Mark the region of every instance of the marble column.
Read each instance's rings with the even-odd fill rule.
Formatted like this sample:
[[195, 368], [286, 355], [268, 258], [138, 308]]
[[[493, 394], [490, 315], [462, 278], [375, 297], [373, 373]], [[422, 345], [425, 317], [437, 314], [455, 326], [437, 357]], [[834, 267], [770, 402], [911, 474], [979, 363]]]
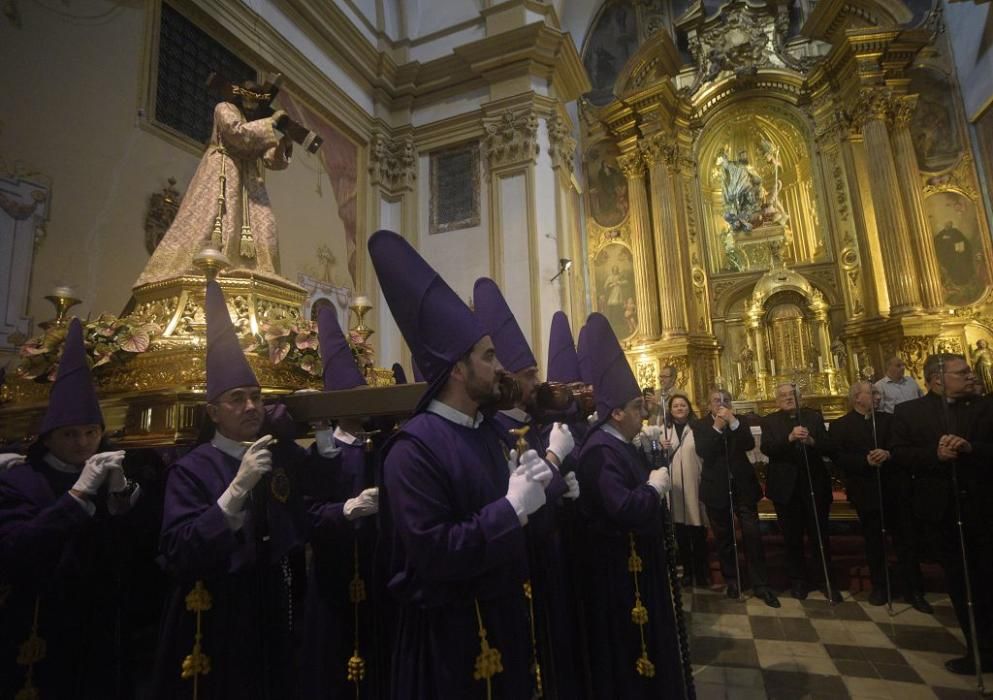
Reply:
[[645, 181], [645, 164], [640, 153], [636, 151], [619, 156], [618, 163], [627, 178], [630, 212], [630, 239], [637, 293], [638, 338], [652, 340], [659, 338], [659, 314], [655, 265], [652, 247], [650, 214]]
[[917, 283], [909, 229], [903, 207], [898, 174], [891, 147], [887, 125], [892, 99], [887, 91], [880, 89], [862, 91], [855, 107], [855, 124], [861, 127], [867, 155], [870, 185], [884, 261], [884, 270], [890, 299], [891, 315], [900, 315], [921, 310], [920, 292]]
[[925, 209], [916, 154], [910, 129], [910, 123], [917, 101], [917, 95], [901, 97], [894, 104], [891, 137], [895, 162], [911, 239], [916, 246], [915, 255], [923, 305], [928, 310], [936, 310], [942, 307], [943, 299], [939, 265]]
[[655, 247], [656, 265], [660, 275], [659, 294], [663, 336], [669, 337], [687, 334], [688, 326], [684, 295], [686, 290], [680, 258], [679, 229], [674, 168], [678, 167], [678, 146], [668, 141], [666, 136], [659, 134], [642, 141], [640, 145], [649, 173], [653, 209], [652, 228]]

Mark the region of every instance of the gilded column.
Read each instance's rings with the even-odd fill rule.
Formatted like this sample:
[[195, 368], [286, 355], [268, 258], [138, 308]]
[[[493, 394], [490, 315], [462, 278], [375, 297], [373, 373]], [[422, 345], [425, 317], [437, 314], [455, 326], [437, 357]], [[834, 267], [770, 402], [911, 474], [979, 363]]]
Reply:
[[932, 238], [929, 227], [921, 189], [921, 179], [909, 125], [917, 102], [917, 95], [901, 97], [896, 100], [893, 113], [893, 126], [891, 135], [895, 163], [903, 196], [903, 201], [912, 239], [915, 244], [921, 294], [924, 307], [929, 310], [939, 309], [943, 303], [940, 273]]
[[668, 142], [661, 133], [641, 142], [641, 150], [649, 168], [652, 202], [656, 212], [652, 219], [652, 229], [655, 246], [656, 265], [660, 276], [660, 283], [658, 287], [663, 334], [667, 336], [685, 335], [688, 328], [686, 310], [683, 297], [685, 287], [679, 253], [677, 202], [673, 169], [678, 166], [678, 145]]
[[887, 123], [891, 101], [889, 93], [880, 89], [861, 91], [855, 110], [855, 123], [861, 126], [867, 154], [870, 184], [882, 251], [885, 262], [884, 270], [891, 303], [891, 314], [896, 315], [916, 311], [921, 308], [920, 292], [917, 285], [909, 232], [903, 209], [897, 170], [890, 144]]
[[830, 336], [828, 328], [828, 319], [827, 315], [829, 307], [822, 293], [814, 289], [812, 301], [810, 305], [814, 318], [817, 337], [818, 348], [818, 353], [826, 367], [832, 366], [831, 355], [831, 345]]
[[636, 151], [618, 157], [618, 163], [627, 179], [630, 207], [630, 238], [635, 280], [638, 297], [638, 336], [644, 339], [655, 339], [659, 337], [659, 311], [656, 298], [657, 288], [651, 237], [651, 226], [645, 179], [645, 165], [640, 153]]

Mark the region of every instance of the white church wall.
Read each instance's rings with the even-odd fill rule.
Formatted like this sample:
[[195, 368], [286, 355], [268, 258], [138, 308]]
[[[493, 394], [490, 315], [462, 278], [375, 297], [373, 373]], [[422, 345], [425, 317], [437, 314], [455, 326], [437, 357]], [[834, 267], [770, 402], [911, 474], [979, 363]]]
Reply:
[[[402, 337], [381, 290], [377, 287], [377, 298], [374, 302], [376, 318], [376, 332], [371, 341], [377, 350], [377, 356], [380, 366], [390, 367], [393, 362], [401, 361], [402, 355]], [[392, 200], [381, 196], [379, 210], [380, 219], [378, 228], [390, 230], [396, 232], [402, 232], [402, 206], [400, 200]], [[413, 377], [407, 376], [411, 381]]]
[[533, 303], [531, 289], [532, 265], [529, 224], [529, 202], [532, 198], [529, 192], [528, 175], [523, 171], [516, 174], [500, 177], [496, 187], [499, 198], [497, 205], [500, 211], [500, 228], [498, 234], [501, 238], [501, 273], [497, 281], [520, 326], [534, 349], [532, 319], [536, 307]]
[[993, 20], [990, 16], [993, 11], [993, 6], [984, 4], [945, 2], [944, 17], [947, 28], [947, 35], [951, 43], [967, 117], [974, 121], [993, 101], [993, 49], [989, 45], [989, 35]]

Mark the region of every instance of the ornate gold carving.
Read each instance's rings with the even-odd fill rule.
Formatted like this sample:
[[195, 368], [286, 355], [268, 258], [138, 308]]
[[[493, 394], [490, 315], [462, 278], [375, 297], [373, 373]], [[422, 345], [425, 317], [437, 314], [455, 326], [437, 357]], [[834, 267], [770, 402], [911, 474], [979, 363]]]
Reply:
[[658, 360], [654, 358], [647, 359], [641, 359], [636, 362], [634, 367], [636, 380], [640, 387], [655, 387], [659, 385], [657, 380], [659, 365]]
[[671, 170], [677, 170], [681, 163], [680, 158], [681, 154], [678, 143], [670, 136], [665, 134], [656, 134], [639, 142], [639, 148], [648, 167], [652, 167], [657, 164], [661, 164]]
[[571, 175], [574, 170], [574, 162], [577, 140], [572, 135], [571, 130], [566, 122], [559, 114], [555, 113], [548, 119], [547, 124], [549, 139], [549, 155], [551, 159], [553, 168], [565, 168]]
[[645, 174], [645, 162], [639, 152], [635, 151], [620, 155], [617, 159], [618, 166], [622, 171], [626, 178], [630, 180], [643, 178]]
[[909, 128], [917, 105], [918, 95], [907, 95], [894, 98], [892, 102], [891, 117], [893, 125], [898, 128], [904, 127]]
[[[853, 129], [862, 130], [867, 122], [877, 120], [892, 125], [896, 116], [901, 120], [911, 117], [906, 112], [908, 103], [905, 98], [895, 96], [888, 88], [878, 87], [874, 88], [864, 88], [859, 91], [849, 111], [849, 116]], [[914, 96], [912, 104], [916, 104], [916, 96]]]
[[899, 346], [898, 353], [904, 360], [908, 370], [911, 374], [919, 378], [923, 378], [923, 363], [932, 351], [936, 335], [909, 335], [901, 338]]
[[515, 112], [509, 110], [493, 117], [484, 117], [482, 121], [486, 135], [484, 144], [491, 169], [536, 162], [539, 147], [536, 140], [538, 125], [538, 118], [532, 109], [526, 109]]
[[978, 203], [980, 199], [979, 193], [976, 187], [972, 157], [966, 152], [953, 169], [947, 172], [927, 178], [923, 191], [926, 196], [938, 192], [954, 191], [958, 192]]
[[375, 131], [370, 142], [369, 169], [372, 185], [379, 185], [392, 192], [413, 189], [416, 177], [416, 154], [412, 134], [407, 134], [398, 139], [392, 140], [382, 131]]

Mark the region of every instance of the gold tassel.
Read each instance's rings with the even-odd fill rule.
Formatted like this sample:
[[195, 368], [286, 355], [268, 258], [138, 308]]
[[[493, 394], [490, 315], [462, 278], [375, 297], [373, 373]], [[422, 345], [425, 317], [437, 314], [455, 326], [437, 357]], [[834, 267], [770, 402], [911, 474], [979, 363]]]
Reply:
[[198, 680], [200, 675], [206, 675], [210, 673], [211, 667], [210, 657], [203, 652], [201, 647], [202, 637], [202, 613], [211, 609], [212, 605], [212, 599], [202, 580], [198, 580], [185, 599], [186, 610], [196, 613], [196, 627], [193, 647], [190, 654], [185, 657], [181, 665], [181, 671], [180, 675], [183, 680], [193, 678], [193, 696], [194, 700], [198, 697]]
[[251, 228], [249, 203], [247, 187], [243, 180], [242, 185], [242, 222], [240, 240], [240, 247], [239, 254], [243, 257], [253, 259], [256, 257], [256, 250], [254, 238]]
[[632, 622], [638, 626], [642, 651], [641, 655], [636, 661], [636, 670], [639, 675], [652, 679], [655, 675], [655, 668], [647, 653], [647, 646], [645, 640], [644, 626], [649, 622], [648, 612], [641, 599], [638, 574], [643, 571], [643, 561], [637, 552], [634, 532], [629, 532], [630, 555], [628, 561], [628, 571], [632, 573], [635, 592], [635, 601], [631, 613]]
[[482, 620], [478, 599], [474, 600], [477, 619], [478, 632], [480, 639], [480, 654], [476, 657], [473, 678], [477, 680], [484, 680], [486, 684], [486, 695], [488, 700], [492, 699], [492, 677], [503, 672], [501, 652], [497, 649], [490, 647], [487, 637], [487, 632]]
[[41, 661], [46, 657], [47, 647], [45, 640], [38, 634], [38, 624], [40, 608], [40, 596], [36, 596], [32, 627], [28, 638], [20, 646], [16, 661], [18, 665], [27, 666], [25, 681], [23, 687], [15, 694], [15, 700], [39, 700], [40, 696], [38, 689], [33, 686], [33, 668], [35, 664]]
[[217, 212], [214, 221], [211, 237], [211, 242], [213, 247], [218, 250], [223, 251], [223, 219], [226, 212], [226, 151], [222, 146], [217, 148], [216, 152], [221, 158], [221, 164], [219, 178], [219, 192], [217, 202]]
[[349, 593], [354, 612], [354, 639], [353, 654], [347, 662], [347, 680], [355, 684], [356, 699], [360, 691], [359, 683], [365, 678], [365, 662], [359, 652], [359, 606], [367, 597], [365, 583], [360, 574], [359, 563], [359, 545], [357, 537], [354, 541], [354, 574], [349, 586]]

